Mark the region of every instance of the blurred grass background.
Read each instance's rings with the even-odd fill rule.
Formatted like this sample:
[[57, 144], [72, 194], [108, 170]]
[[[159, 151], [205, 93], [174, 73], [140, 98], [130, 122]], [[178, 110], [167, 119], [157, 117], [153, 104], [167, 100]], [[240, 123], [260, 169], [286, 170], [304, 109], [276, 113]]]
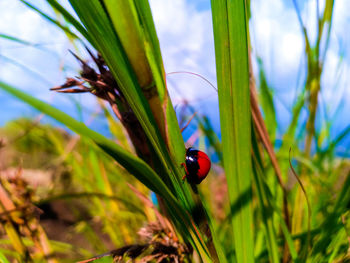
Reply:
[[[305, 44], [304, 58], [307, 62], [304, 81], [293, 106], [291, 121], [282, 136], [277, 136], [278, 122], [272, 84], [269, 83], [263, 60], [252, 55], [248, 27], [243, 31], [250, 18], [250, 6], [243, 1], [213, 1], [212, 6], [220, 113], [221, 135], [217, 134], [211, 118], [204, 114], [196, 114], [190, 124], [192, 133], [184, 144], [180, 130], [197, 110], [188, 101], [176, 107], [176, 115], [167, 90], [166, 79], [156, 33], [147, 1], [92, 1], [87, 4], [81, 1], [70, 1], [79, 19], [74, 17], [56, 1], [48, 0], [57, 16], [41, 15], [61, 28], [77, 47], [75, 52], [86, 55], [81, 63], [81, 72], [69, 77], [82, 76], [85, 87], [73, 85], [90, 93], [84, 96], [95, 96], [98, 107], [90, 119], [107, 123], [109, 139], [96, 133], [61, 112], [1, 81], [1, 88], [43, 112], [35, 119], [22, 118], [9, 122], [0, 129], [1, 207], [0, 213], [1, 223], [0, 258], [1, 262], [69, 262], [88, 259], [107, 252], [106, 256], [95, 261], [112, 262], [111, 257], [122, 259], [136, 259], [153, 262], [308, 262], [349, 262], [349, 230], [348, 209], [350, 198], [348, 191], [350, 168], [348, 159], [337, 155], [335, 149], [348, 135], [350, 128], [346, 128], [334, 138], [330, 137], [332, 122], [325, 119], [326, 125], [317, 126], [316, 117], [320, 110], [319, 98], [322, 87], [323, 66], [332, 29], [334, 1], [325, 0], [322, 11], [317, 0], [317, 32], [308, 32], [304, 24], [297, 1], [293, 2]], [[195, 145], [212, 157], [213, 167], [207, 179], [198, 187], [181, 182], [185, 146]], [[77, 133], [73, 134], [65, 129], [40, 122], [46, 113]], [[1, 37], [25, 45], [31, 45], [17, 36], [0, 35]], [[84, 108], [75, 102], [76, 111], [82, 116]], [[33, 2], [21, 1], [39, 13]], [[253, 73], [251, 60], [257, 61], [257, 72]], [[92, 55], [85, 51], [82, 42], [90, 47]], [[301, 115], [305, 109], [308, 113], [306, 119]], [[104, 60], [99, 60], [96, 51], [100, 53]], [[310, 34], [316, 35], [316, 40], [310, 38]], [[81, 91], [67, 89], [69, 93]]]

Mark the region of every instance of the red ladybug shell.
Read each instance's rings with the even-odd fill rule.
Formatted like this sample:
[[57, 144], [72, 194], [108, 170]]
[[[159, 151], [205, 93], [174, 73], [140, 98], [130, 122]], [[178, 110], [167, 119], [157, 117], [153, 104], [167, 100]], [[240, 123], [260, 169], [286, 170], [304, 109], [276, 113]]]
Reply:
[[208, 156], [204, 152], [200, 151], [198, 151], [198, 158], [197, 160], [199, 164], [199, 169], [197, 173], [198, 177], [204, 179], [207, 175], [208, 174], [211, 167], [211, 162]]
[[204, 152], [197, 150], [196, 150], [191, 147], [187, 149], [186, 154], [186, 160], [185, 164], [186, 176], [189, 182], [192, 183], [198, 184], [202, 182], [206, 177], [211, 167], [211, 162], [208, 156]]

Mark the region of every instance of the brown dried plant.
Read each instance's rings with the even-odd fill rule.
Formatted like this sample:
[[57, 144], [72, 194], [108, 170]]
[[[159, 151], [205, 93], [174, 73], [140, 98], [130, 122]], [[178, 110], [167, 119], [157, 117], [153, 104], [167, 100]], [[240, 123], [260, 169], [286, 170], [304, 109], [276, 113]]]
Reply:
[[148, 145], [147, 138], [139, 122], [130, 107], [108, 67], [100, 54], [94, 55], [90, 50], [86, 48], [90, 56], [97, 67], [98, 71], [96, 70], [86, 62], [80, 58], [75, 54], [71, 52], [74, 57], [78, 60], [81, 66], [80, 76], [73, 78], [67, 78], [65, 83], [57, 87], [51, 88], [51, 90], [63, 93], [84, 93], [88, 92], [109, 103], [115, 115], [121, 122], [125, 128], [139, 157], [152, 164], [151, 154]]
[[[20, 256], [21, 262], [32, 262], [38, 259], [44, 259], [50, 263], [58, 262], [53, 257], [49, 241], [43, 228], [40, 224], [39, 216], [42, 212], [40, 209], [33, 205], [35, 194], [34, 190], [30, 188], [28, 184], [22, 177], [22, 169], [18, 169], [15, 175], [8, 179], [0, 178], [0, 217], [1, 223], [0, 228], [2, 233], [7, 235], [13, 247]], [[28, 246], [24, 244], [24, 240], [29, 240], [32, 244]]]

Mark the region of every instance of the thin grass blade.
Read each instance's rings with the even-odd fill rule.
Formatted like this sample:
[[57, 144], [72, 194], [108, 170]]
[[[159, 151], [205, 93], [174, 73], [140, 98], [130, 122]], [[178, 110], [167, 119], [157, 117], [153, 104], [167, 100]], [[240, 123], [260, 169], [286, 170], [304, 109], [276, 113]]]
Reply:
[[252, 210], [251, 205], [252, 201], [251, 190], [251, 131], [249, 77], [249, 71], [247, 37], [246, 2], [241, 0], [219, 0], [211, 2], [214, 32], [217, 77], [221, 128], [224, 166], [227, 179], [230, 201], [232, 217], [233, 232], [237, 262], [254, 262], [254, 251]]

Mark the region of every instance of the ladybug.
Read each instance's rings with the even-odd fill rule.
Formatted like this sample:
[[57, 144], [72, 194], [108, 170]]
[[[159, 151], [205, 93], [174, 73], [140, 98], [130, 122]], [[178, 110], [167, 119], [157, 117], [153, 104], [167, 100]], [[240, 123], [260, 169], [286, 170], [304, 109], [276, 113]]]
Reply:
[[205, 179], [211, 167], [211, 162], [207, 154], [201, 151], [193, 149], [194, 148], [190, 147], [186, 151], [185, 163], [180, 164], [184, 166], [186, 174], [181, 180], [185, 180], [186, 177], [190, 184], [191, 183], [199, 184], [200, 183]]

